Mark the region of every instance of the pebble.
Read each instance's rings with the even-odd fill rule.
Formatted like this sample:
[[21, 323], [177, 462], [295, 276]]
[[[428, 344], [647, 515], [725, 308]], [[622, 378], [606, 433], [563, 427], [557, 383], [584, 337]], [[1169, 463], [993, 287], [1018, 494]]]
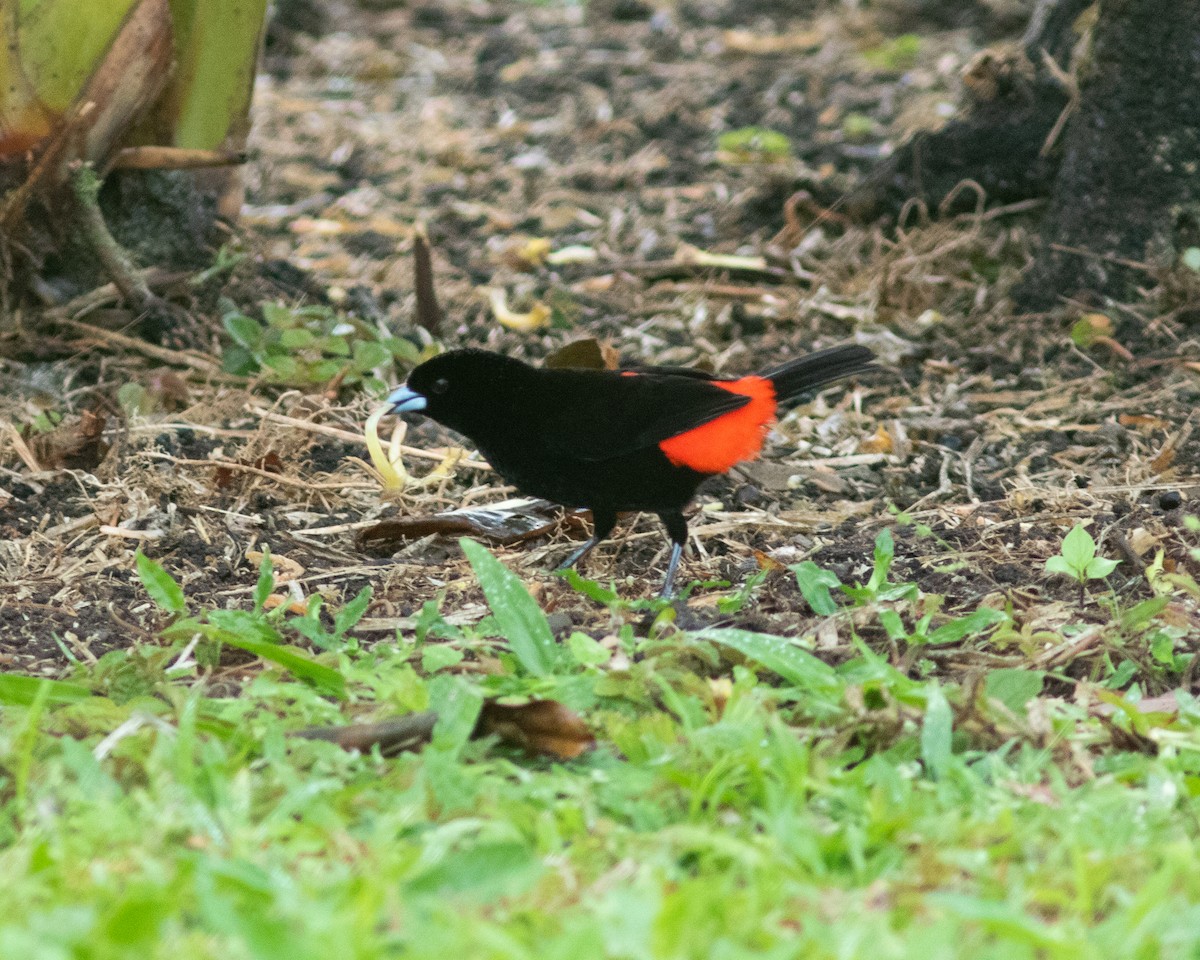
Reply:
[[1178, 491], [1172, 490], [1159, 492], [1158, 499], [1158, 505], [1162, 510], [1167, 511], [1176, 509], [1180, 507], [1182, 503], [1182, 496]]

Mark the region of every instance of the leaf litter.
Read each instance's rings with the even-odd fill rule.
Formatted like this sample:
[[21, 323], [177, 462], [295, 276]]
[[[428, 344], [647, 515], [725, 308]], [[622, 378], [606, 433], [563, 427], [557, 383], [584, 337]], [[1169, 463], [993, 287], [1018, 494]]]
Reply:
[[[1054, 316], [1013, 317], [1003, 290], [1029, 258], [1030, 202], [933, 221], [917, 208], [892, 232], [857, 225], [811, 198], [864, 173], [914, 124], [938, 123], [977, 42], [964, 31], [931, 32], [906, 79], [860, 55], [872, 32], [861, 18], [782, 16], [772, 33], [679, 9], [664, 20], [615, 22], [572, 7], [519, 4], [353, 11], [335, 33], [297, 37], [260, 83], [251, 151], [244, 259], [220, 291], [248, 316], [264, 302], [325, 304], [416, 344], [478, 345], [533, 360], [685, 364], [740, 375], [811, 347], [855, 339], [877, 350], [889, 374], [826, 391], [776, 424], [763, 458], [711, 483], [698, 505], [685, 575], [732, 585], [693, 591], [687, 607], [700, 627], [822, 637], [823, 657], [847, 656], [849, 639], [811, 606], [788, 567], [809, 559], [847, 583], [867, 580], [877, 530], [896, 525], [894, 575], [940, 597], [944, 614], [1008, 605], [1030, 635], [1066, 620], [1072, 584], [1043, 570], [1070, 529], [1087, 519], [1103, 554], [1123, 560], [1110, 579], [1121, 598], [1145, 599], [1148, 569], [1196, 573], [1184, 520], [1200, 490], [1200, 441], [1192, 431], [1200, 362], [1188, 323], [1196, 316], [1197, 287], [1166, 276], [1144, 301], [1107, 308], [1067, 304]], [[139, 547], [170, 568], [198, 606], [235, 607], [251, 598], [263, 547], [296, 564], [295, 589], [337, 607], [369, 583], [375, 590], [364, 624], [408, 624], [431, 598], [457, 616], [483, 618], [482, 591], [454, 539], [463, 531], [484, 535], [514, 492], [439, 425], [415, 420], [397, 451], [417, 483], [383, 499], [360, 430], [377, 401], [358, 388], [287, 389], [223, 372], [211, 355], [154, 346], [125, 335], [112, 291], [45, 318], [49, 334], [33, 352], [19, 334], [0, 337], [6, 381], [0, 449], [0, 656], [6, 668], [50, 676], [129, 641], [129, 624], [152, 636], [156, 617], [132, 574]], [[502, 542], [501, 555], [571, 629], [603, 637], [611, 614], [545, 573], [584, 530], [548, 520]], [[590, 555], [584, 573], [632, 600], [648, 596], [666, 553], [654, 518], [629, 518], [622, 535]], [[789, 154], [720, 156], [720, 136], [751, 130], [785, 132]], [[938, 672], [970, 670], [984, 652], [951, 646], [929, 656]], [[1103, 652], [1085, 645], [1055, 654], [1055, 667], [1092, 663]], [[762, 571], [762, 579], [733, 612], [718, 603]], [[116, 395], [131, 383], [158, 401], [123, 408]], [[385, 560], [364, 549], [372, 530], [393, 532]], [[56, 429], [84, 446], [84, 462], [57, 452]], [[216, 297], [201, 294], [192, 309], [217, 330]], [[876, 139], [848, 134], [850, 114], [870, 118]], [[30, 436], [42, 416], [66, 412], [62, 426]], [[1181, 603], [1177, 616], [1195, 632], [1196, 609]], [[1022, 664], [1022, 654], [993, 652], [996, 662]]]

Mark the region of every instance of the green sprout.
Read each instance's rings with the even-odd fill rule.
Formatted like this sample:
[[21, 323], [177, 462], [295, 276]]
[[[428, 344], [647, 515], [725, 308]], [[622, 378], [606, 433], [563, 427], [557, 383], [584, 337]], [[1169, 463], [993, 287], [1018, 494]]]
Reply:
[[1118, 565], [1119, 561], [1096, 556], [1096, 542], [1082, 524], [1077, 524], [1064, 538], [1059, 554], [1052, 556], [1046, 561], [1045, 568], [1048, 572], [1065, 574], [1076, 580], [1080, 584], [1081, 602], [1084, 589], [1088, 581], [1106, 578]]

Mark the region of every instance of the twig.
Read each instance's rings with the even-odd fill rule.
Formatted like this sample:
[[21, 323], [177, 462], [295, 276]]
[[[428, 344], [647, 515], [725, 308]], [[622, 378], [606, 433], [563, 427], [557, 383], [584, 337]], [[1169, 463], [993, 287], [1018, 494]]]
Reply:
[[[111, 282], [63, 303], [54, 305], [45, 315], [56, 320], [67, 319], [79, 320], [97, 309], [119, 301], [121, 297], [121, 293], [116, 284]], [[165, 270], [155, 267], [136, 272], [143, 284], [152, 289], [170, 286], [187, 278], [188, 274], [184, 272]]]
[[[298, 418], [291, 417], [261, 408], [248, 405], [245, 410], [267, 420], [337, 439], [350, 443], [365, 444], [365, 440], [362, 434]], [[446, 459], [447, 451], [427, 450], [402, 444], [400, 448], [402, 455], [440, 463]], [[487, 472], [492, 471], [492, 467], [485, 462], [474, 460], [463, 460], [456, 464]]]
[[418, 223], [415, 230], [413, 251], [414, 265], [414, 282], [416, 301], [416, 319], [418, 324], [432, 335], [436, 336], [442, 325], [443, 315], [437, 300], [430, 249], [425, 224]]
[[101, 181], [90, 164], [80, 164], [72, 170], [71, 184], [77, 212], [86, 242], [99, 259], [101, 264], [124, 298], [134, 303], [140, 309], [148, 309], [155, 298], [127, 253], [112, 236], [103, 218], [98, 201]]
[[238, 165], [246, 163], [249, 155], [244, 151], [190, 149], [158, 146], [126, 147], [118, 151], [111, 162], [109, 169], [164, 170], [186, 170]]
[[59, 323], [95, 337], [103, 342], [148, 356], [166, 363], [190, 368], [204, 374], [212, 379], [234, 385], [245, 386], [256, 382], [251, 378], [227, 374], [211, 359], [193, 351], [179, 350], [158, 346], [137, 338], [64, 317], [59, 319]]
[[315, 483], [308, 480], [296, 479], [260, 468], [234, 461], [181, 458], [155, 451], [142, 451], [139, 456], [165, 461], [181, 466], [191, 466], [211, 468], [222, 468], [251, 474], [275, 481], [283, 485], [311, 490], [375, 489], [378, 484], [359, 481], [346, 481], [334, 483]]
[[1148, 264], [1123, 258], [1111, 253], [1099, 253], [1083, 248], [1075, 247], [1057, 243], [1052, 243], [1048, 246], [1055, 251], [1085, 257], [1090, 259], [1101, 260], [1145, 272], [1152, 272], [1153, 268]]

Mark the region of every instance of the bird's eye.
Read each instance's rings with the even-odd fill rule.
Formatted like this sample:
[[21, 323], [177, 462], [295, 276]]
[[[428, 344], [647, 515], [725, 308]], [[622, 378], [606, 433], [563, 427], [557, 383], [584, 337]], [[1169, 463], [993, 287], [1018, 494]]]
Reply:
[[444, 378], [438, 378], [430, 385], [430, 392], [435, 395], [444, 395], [448, 390], [450, 385], [448, 380]]

